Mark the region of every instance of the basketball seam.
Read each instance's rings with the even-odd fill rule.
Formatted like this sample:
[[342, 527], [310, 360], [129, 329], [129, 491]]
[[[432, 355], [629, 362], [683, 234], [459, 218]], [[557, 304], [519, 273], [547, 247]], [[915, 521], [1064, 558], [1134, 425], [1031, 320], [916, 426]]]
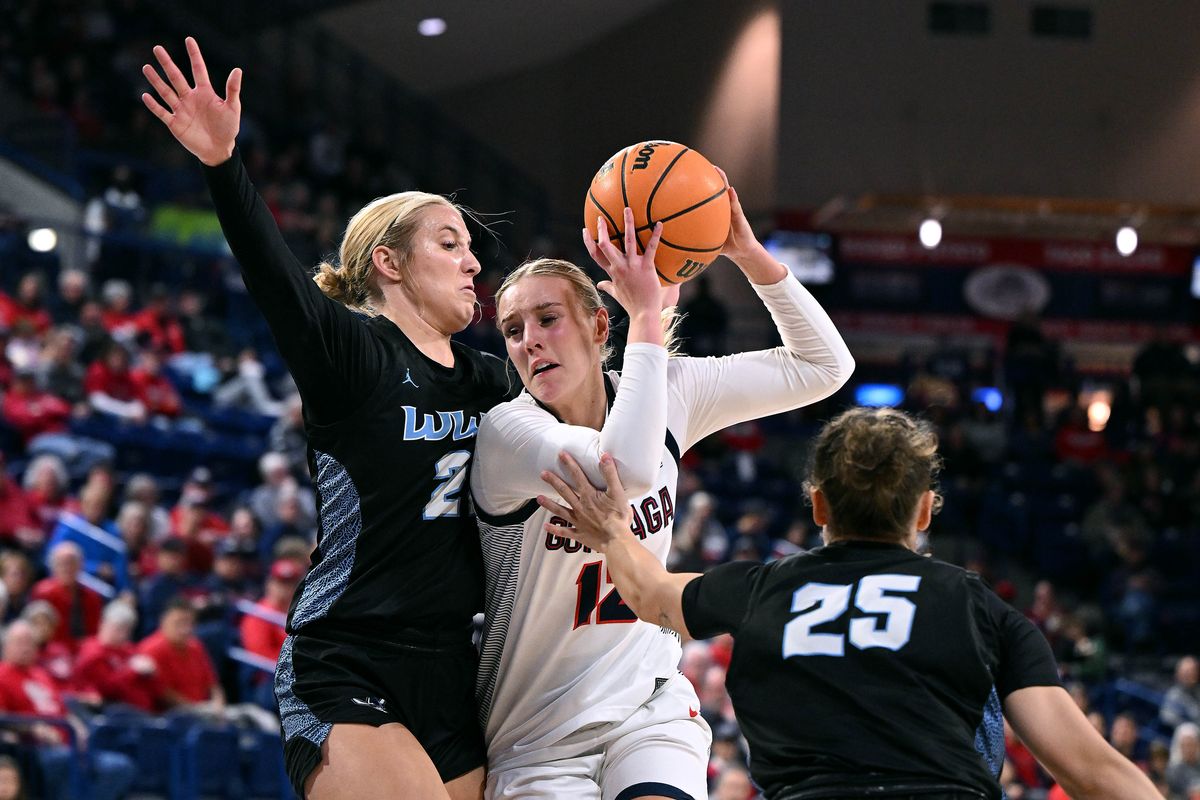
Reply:
[[665, 239], [660, 239], [660, 244], [665, 245], [677, 250], [689, 252], [695, 252], [699, 253], [710, 252], [720, 250], [723, 245], [718, 245], [714, 247], [702, 248], [698, 248], [686, 247], [675, 244]]
[[[655, 221], [665, 223], [680, 216], [684, 215], [714, 200], [727, 191], [727, 187], [723, 187], [721, 190], [691, 206], [673, 214], [667, 216]], [[636, 227], [634, 231], [643, 231], [651, 228], [652, 224]], [[614, 235], [609, 238], [614, 241], [622, 237], [619, 235]], [[716, 248], [706, 248], [709, 249], [718, 249]], [[718, 248], [722, 245], [717, 245]]]
[[676, 284], [680, 281], [673, 280], [669, 277], [665, 275], [660, 271], [656, 268], [656, 272], [661, 279], [666, 282], [670, 284]]
[[625, 170], [627, 161], [627, 156], [630, 148], [626, 148], [622, 153], [621, 166], [621, 180], [622, 202], [623, 202], [622, 211], [628, 206], [628, 200], [626, 184], [626, 174]]
[[651, 210], [654, 197], [662, 184], [666, 176], [675, 164], [690, 148], [684, 147], [672, 160], [660, 175], [648, 198], [646, 208], [646, 216], [649, 224], [653, 224], [653, 216]]
[[[588, 196], [596, 207], [600, 210], [608, 221], [613, 226], [613, 230], [618, 230], [620, 228], [605, 207], [601, 204], [600, 204], [589, 187]], [[610, 241], [620, 237], [616, 237], [610, 236]]]

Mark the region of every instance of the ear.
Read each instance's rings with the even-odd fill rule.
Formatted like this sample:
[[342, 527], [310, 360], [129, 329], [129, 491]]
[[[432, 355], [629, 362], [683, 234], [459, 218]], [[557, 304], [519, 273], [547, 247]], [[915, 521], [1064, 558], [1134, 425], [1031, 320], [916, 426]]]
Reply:
[[595, 318], [595, 325], [594, 340], [596, 344], [602, 345], [608, 340], [610, 324], [609, 314], [606, 308], [602, 307], [597, 311]]
[[934, 494], [933, 490], [928, 490], [920, 498], [917, 511], [916, 522], [916, 531], [920, 532], [928, 529], [931, 523]]
[[378, 245], [372, 250], [371, 258], [374, 269], [384, 281], [392, 283], [401, 283], [403, 276], [403, 271], [396, 251], [383, 245]]
[[812, 505], [812, 517], [815, 524], [821, 527], [825, 527], [829, 521], [829, 506], [827, 498], [819, 488], [814, 488], [810, 490], [810, 497]]

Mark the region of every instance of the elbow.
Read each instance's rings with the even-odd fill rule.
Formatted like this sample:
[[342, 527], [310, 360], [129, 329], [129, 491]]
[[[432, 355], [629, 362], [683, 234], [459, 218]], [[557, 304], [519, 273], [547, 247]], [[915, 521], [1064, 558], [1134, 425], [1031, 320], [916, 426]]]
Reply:
[[616, 463], [621, 483], [628, 497], [633, 498], [639, 497], [649, 492], [658, 476], [659, 461], [642, 458], [633, 460], [624, 460], [617, 458]]
[[840, 390], [849, 380], [853, 373], [856, 367], [855, 360], [847, 347], [843, 343], [842, 347], [835, 353], [836, 360], [832, 375], [832, 379], [835, 387], [834, 391]]

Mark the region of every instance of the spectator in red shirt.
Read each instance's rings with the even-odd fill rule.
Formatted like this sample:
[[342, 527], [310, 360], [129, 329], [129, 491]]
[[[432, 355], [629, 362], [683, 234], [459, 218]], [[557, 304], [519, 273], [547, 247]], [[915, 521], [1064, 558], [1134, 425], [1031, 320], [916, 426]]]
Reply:
[[5, 471], [5, 456], [0, 450], [0, 541], [7, 545], [13, 544], [26, 549], [39, 548], [45, 539], [45, 533], [35, 514], [33, 506], [23, 489]]
[[30, 272], [20, 278], [14, 297], [9, 297], [0, 292], [0, 323], [10, 328], [16, 327], [19, 322], [28, 321], [36, 332], [42, 334], [51, 326], [51, 318], [42, 301], [43, 289], [40, 273]]
[[21, 620], [29, 624], [34, 633], [37, 646], [37, 666], [47, 672], [60, 691], [69, 692], [75, 688], [71, 681], [74, 664], [74, 655], [70, 647], [62, 642], [54, 641], [53, 637], [58, 627], [60, 617], [54, 607], [44, 600], [33, 600], [26, 605], [20, 616]]
[[100, 359], [90, 365], [86, 374], [84, 384], [89, 403], [96, 411], [140, 424], [146, 420], [146, 407], [138, 397], [137, 388], [129, 368], [129, 354], [121, 344], [113, 342], [109, 345]]
[[136, 651], [150, 657], [155, 663], [160, 680], [155, 706], [159, 709], [188, 709], [221, 711], [224, 706], [225, 698], [208, 655], [200, 641], [194, 634], [195, 612], [187, 601], [181, 598], [170, 602], [162, 616], [158, 630], [140, 643]]
[[177, 317], [172, 310], [169, 293], [162, 285], [153, 286], [146, 307], [133, 318], [138, 330], [139, 341], [143, 341], [152, 350], [166, 351], [173, 354], [182, 352], [185, 348], [184, 333]]
[[74, 652], [83, 638], [96, 634], [104, 601], [98, 593], [80, 584], [78, 579], [82, 570], [83, 560], [82, 552], [77, 544], [67, 541], [57, 545], [51, 552], [49, 559], [51, 575], [35, 584], [30, 596], [34, 600], [47, 600], [60, 615], [59, 624], [53, 640], [68, 644]]
[[[68, 714], [60, 693], [50, 676], [36, 664], [37, 647], [33, 631], [26, 622], [18, 620], [10, 624], [5, 631], [0, 669], [0, 713], [54, 717], [70, 724], [82, 741], [86, 739], [86, 729], [81, 721]], [[29, 729], [37, 744], [36, 754], [42, 768], [45, 797], [60, 800], [70, 797], [66, 779], [70, 759], [79, 757], [66, 746], [66, 734], [58, 727], [36, 723]], [[114, 800], [125, 795], [136, 774], [134, 763], [122, 754], [89, 748], [86, 757], [86, 767], [90, 775], [91, 791], [90, 796], [96, 800]]]
[[[67, 711], [53, 678], [43, 669], [37, 665], [37, 640], [32, 626], [24, 620], [17, 620], [9, 624], [5, 631], [0, 669], [0, 709], [10, 713], [59, 717], [66, 717]], [[35, 729], [34, 734], [39, 742], [62, 744], [66, 739], [62, 732], [54, 728]]]
[[43, 391], [37, 387], [32, 367], [23, 367], [15, 370], [9, 392], [4, 397], [0, 412], [7, 423], [17, 430], [26, 446], [36, 436], [44, 433], [65, 431], [72, 409], [65, 400]]
[[128, 282], [118, 279], [110, 279], [104, 283], [101, 289], [101, 296], [103, 303], [102, 319], [104, 327], [113, 338], [122, 341], [132, 340], [137, 334], [136, 314], [132, 311], [132, 288]]
[[286, 636], [285, 626], [286, 614], [297, 586], [304, 573], [303, 566], [291, 559], [280, 559], [273, 564], [265, 584], [265, 596], [255, 605], [264, 615], [258, 616], [248, 613], [243, 616], [240, 625], [242, 645], [246, 650], [270, 660], [277, 661]]
[[137, 397], [142, 403], [150, 416], [173, 418], [178, 416], [182, 407], [181, 399], [175, 388], [162, 373], [162, 358], [158, 352], [152, 349], [144, 352], [140, 358], [138, 368], [132, 371], [131, 375], [136, 391]]
[[[185, 527], [192, 526], [205, 534], [202, 538], [210, 540], [228, 533], [230, 529], [228, 522], [218, 514], [209, 510], [208, 505], [214, 498], [215, 487], [211, 471], [207, 467], [199, 466], [192, 471], [181, 489], [179, 502], [170, 512], [171, 531], [175, 535], [182, 535]], [[203, 513], [199, 515], [199, 521], [186, 519], [191, 508], [203, 508]]]
[[75, 685], [87, 687], [98, 693], [103, 702], [124, 704], [149, 712], [153, 712], [155, 699], [159, 694], [156, 664], [150, 656], [137, 652], [131, 640], [136, 621], [136, 614], [126, 602], [116, 601], [106, 605], [97, 636], [86, 639], [81, 645], [73, 677]]

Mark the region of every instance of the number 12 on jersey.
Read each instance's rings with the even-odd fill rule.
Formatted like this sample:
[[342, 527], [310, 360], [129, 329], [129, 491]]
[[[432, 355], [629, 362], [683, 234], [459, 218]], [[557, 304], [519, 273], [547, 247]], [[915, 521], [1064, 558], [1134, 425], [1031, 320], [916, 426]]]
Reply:
[[[578, 596], [574, 619], [573, 630], [591, 624], [592, 611], [598, 607], [595, 624], [625, 623], [637, 622], [637, 617], [624, 602], [615, 587], [600, 601], [601, 575], [604, 562], [596, 561], [587, 563], [582, 567], [576, 582], [578, 587]], [[612, 585], [611, 578], [605, 574], [605, 584]]]
[[855, 608], [868, 616], [853, 616], [849, 624], [849, 640], [852, 645], [861, 650], [878, 647], [898, 652], [910, 639], [916, 607], [909, 599], [884, 593], [891, 592], [911, 593], [917, 591], [921, 580], [919, 576], [896, 574], [878, 574], [864, 577], [854, 585], [816, 583], [805, 584], [793, 593], [791, 611], [802, 613], [785, 625], [782, 645], [783, 657], [821, 655], [839, 657], [844, 655], [845, 636], [840, 633], [814, 633], [814, 628], [840, 618], [848, 610], [853, 593]]

